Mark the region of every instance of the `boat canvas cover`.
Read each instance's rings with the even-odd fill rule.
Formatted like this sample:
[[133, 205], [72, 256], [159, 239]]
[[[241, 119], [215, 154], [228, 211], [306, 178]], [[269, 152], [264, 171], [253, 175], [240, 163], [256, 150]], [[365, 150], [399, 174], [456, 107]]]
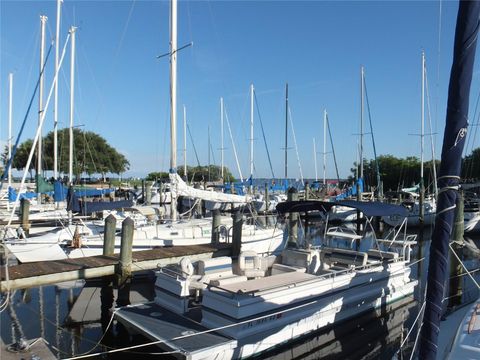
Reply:
[[280, 213], [297, 212], [320, 211], [325, 213], [335, 206], [344, 206], [359, 210], [367, 216], [393, 216], [395, 215], [405, 217], [408, 215], [408, 210], [404, 207], [400, 205], [391, 204], [379, 202], [364, 202], [349, 200], [345, 200], [343, 201], [330, 202], [320, 201], [294, 201], [279, 203], [276, 208]]
[[245, 196], [223, 193], [213, 191], [197, 189], [187, 185], [181, 178], [178, 174], [174, 173], [170, 173], [170, 179], [172, 186], [172, 192], [175, 192], [177, 196], [184, 196], [194, 198], [199, 198], [204, 200], [208, 200], [217, 202], [234, 203], [239, 203], [244, 204], [249, 201], [249, 197]]

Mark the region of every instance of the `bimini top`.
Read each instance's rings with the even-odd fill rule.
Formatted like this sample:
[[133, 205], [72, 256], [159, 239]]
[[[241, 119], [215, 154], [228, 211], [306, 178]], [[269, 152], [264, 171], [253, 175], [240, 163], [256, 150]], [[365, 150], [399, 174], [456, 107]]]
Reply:
[[334, 206], [344, 206], [359, 210], [367, 216], [389, 216], [396, 215], [401, 217], [405, 217], [408, 215], [408, 211], [404, 206], [378, 202], [364, 202], [349, 200], [342, 201], [333, 202], [319, 201], [290, 201], [279, 203], [276, 207], [277, 211], [281, 213], [315, 211], [328, 212]]

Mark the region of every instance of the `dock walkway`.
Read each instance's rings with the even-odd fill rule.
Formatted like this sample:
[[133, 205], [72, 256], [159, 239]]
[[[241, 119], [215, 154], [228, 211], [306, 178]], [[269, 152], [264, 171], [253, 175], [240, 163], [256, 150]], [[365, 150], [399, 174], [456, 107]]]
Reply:
[[[110, 256], [96, 256], [62, 260], [27, 263], [8, 267], [8, 275], [5, 271], [5, 267], [0, 268], [0, 291], [19, 289], [81, 279], [87, 279], [114, 275], [116, 266], [119, 262], [119, 255]], [[200, 245], [168, 247], [132, 252], [132, 271], [150, 270], [159, 267], [178, 262], [185, 256], [191, 257], [192, 261], [210, 258], [215, 254], [219, 256], [231, 254], [231, 244], [206, 244]]]

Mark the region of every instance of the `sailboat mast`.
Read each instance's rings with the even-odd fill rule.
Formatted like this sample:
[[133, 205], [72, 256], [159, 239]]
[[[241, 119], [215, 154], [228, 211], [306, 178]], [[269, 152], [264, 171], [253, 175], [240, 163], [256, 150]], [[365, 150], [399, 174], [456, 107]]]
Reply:
[[424, 182], [424, 116], [425, 110], [424, 112], [425, 96], [425, 54], [422, 49], [422, 64], [421, 62], [422, 70], [421, 98], [421, 136], [420, 134], [421, 142], [421, 156], [420, 179], [420, 188], [419, 211], [419, 222], [422, 223], [424, 222], [424, 199], [425, 195]]
[[[176, 52], [177, 48], [177, 0], [171, 0], [171, 14], [170, 51], [170, 128], [171, 150], [170, 169], [170, 173], [176, 173], [177, 162], [176, 141], [176, 100], [177, 62], [177, 56]], [[174, 222], [177, 218], [176, 203], [176, 198], [175, 191], [172, 191], [171, 206], [171, 217]]]
[[287, 153], [288, 147], [288, 83], [286, 83], [285, 98], [285, 137], [284, 158], [284, 177], [286, 181], [288, 174], [288, 151]]
[[186, 181], [188, 181], [187, 172], [187, 141], [186, 132], [187, 134], [186, 125], [186, 108], [184, 104], [183, 107], [183, 137], [184, 147], [183, 151], [184, 159], [184, 177]]
[[[41, 28], [40, 53], [40, 65], [39, 69], [40, 73], [39, 88], [39, 113], [38, 123], [40, 126], [40, 121], [42, 114], [44, 110], [43, 100], [44, 96], [43, 94], [44, 90], [44, 71], [42, 71], [44, 66], [44, 61], [45, 39], [45, 30], [46, 26], [47, 16], [42, 15], [40, 16]], [[37, 152], [37, 176], [41, 176], [42, 170], [42, 133], [40, 129], [40, 136], [38, 141]], [[40, 200], [40, 197], [37, 198]]]
[[[53, 171], [54, 179], [58, 179], [58, 80], [54, 86], [54, 145], [53, 143], [54, 150], [54, 167]], [[64, 0], [57, 0], [56, 28], [55, 49], [55, 73], [57, 73], [59, 68], [59, 49], [61, 12], [61, 5]]]
[[223, 97], [220, 98], [220, 104], [221, 124], [221, 176], [223, 182], [224, 180], [224, 114], [223, 105], [224, 107], [223, 101]]
[[71, 42], [70, 47], [71, 45], [70, 82], [70, 117], [69, 140], [69, 183], [72, 184], [73, 182], [73, 134], [74, 112], [74, 82], [75, 60], [75, 39], [76, 27], [72, 26], [69, 32], [71, 36]]
[[326, 183], [326, 136], [327, 116], [327, 112], [325, 108], [324, 113], [324, 125], [323, 144], [323, 184], [325, 187]]
[[[12, 155], [12, 128], [13, 100], [13, 73], [9, 73], [9, 96], [8, 119], [8, 157], [9, 161]], [[8, 186], [10, 189], [12, 181], [11, 172], [11, 165], [8, 169]], [[8, 207], [9, 209], [9, 202], [7, 202]]]
[[[250, 106], [250, 159], [250, 183], [253, 179], [254, 159], [254, 142], [253, 144], [254, 129], [254, 87], [251, 83], [250, 92], [251, 97]], [[252, 192], [252, 187], [253, 189], [252, 183], [250, 185], [250, 192]]]
[[316, 154], [317, 156], [316, 147], [316, 142], [314, 137], [313, 139], [313, 149], [314, 161], [315, 177], [315, 181], [318, 181], [317, 162], [317, 159]]
[[365, 67], [361, 66], [361, 103], [360, 124], [360, 175], [359, 175], [363, 182], [364, 173], [363, 160], [363, 138], [364, 116], [364, 68]]

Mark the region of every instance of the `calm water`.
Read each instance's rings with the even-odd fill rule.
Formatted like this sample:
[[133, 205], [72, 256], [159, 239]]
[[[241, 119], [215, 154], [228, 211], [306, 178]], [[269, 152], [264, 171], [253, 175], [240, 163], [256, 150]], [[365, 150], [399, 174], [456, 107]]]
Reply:
[[[100, 352], [147, 341], [139, 337], [130, 338], [121, 328], [114, 324], [105, 332], [111, 314], [105, 309], [102, 313], [101, 302], [101, 283], [90, 283], [84, 286], [82, 282], [13, 291], [10, 295], [8, 305], [1, 315], [1, 337], [4, 343], [8, 344], [16, 341], [21, 337], [28, 339], [42, 337], [47, 340], [56, 356], [62, 359], [80, 355], [89, 352]], [[426, 232], [420, 245], [416, 247], [412, 253], [412, 259], [426, 259], [412, 266], [412, 277], [419, 279], [421, 285], [417, 286], [415, 294], [389, 306], [327, 329], [266, 355], [273, 359], [307, 358], [338, 359], [408, 359], [413, 347], [417, 326], [413, 323], [420, 308], [424, 290], [423, 281], [426, 275], [430, 234]], [[154, 300], [153, 277], [144, 276], [133, 284], [130, 295], [131, 302]], [[478, 297], [478, 293], [468, 276], [462, 277], [464, 292], [462, 301], [469, 302]], [[142, 353], [136, 352], [111, 354], [103, 357], [119, 359], [148, 357], [148, 352], [158, 352], [158, 348], [147, 348]], [[314, 241], [322, 231], [314, 226], [309, 228], [308, 232]], [[471, 256], [471, 260], [467, 261], [471, 268], [479, 268], [479, 259]], [[401, 349], [401, 344], [412, 327], [412, 333]], [[108, 299], [108, 294], [104, 291], [103, 296]], [[478, 272], [475, 279], [480, 280]], [[478, 246], [480, 241], [473, 240]], [[6, 295], [2, 294], [2, 303]], [[106, 302], [106, 308], [110, 305]]]

